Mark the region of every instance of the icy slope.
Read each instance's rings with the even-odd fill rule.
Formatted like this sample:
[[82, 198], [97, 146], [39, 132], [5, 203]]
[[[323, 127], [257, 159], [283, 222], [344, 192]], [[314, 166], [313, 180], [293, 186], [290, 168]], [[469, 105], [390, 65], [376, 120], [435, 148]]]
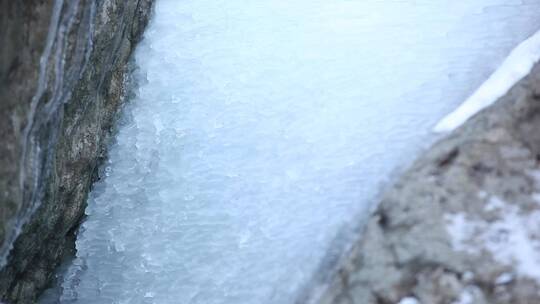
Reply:
[[138, 86], [135, 98], [126, 110], [117, 140], [111, 149], [107, 175], [95, 186], [77, 244], [78, 254], [63, 283], [63, 302], [94, 303], [291, 303], [298, 289], [306, 283], [340, 227], [354, 216], [366, 212], [380, 185], [397, 165], [405, 163], [430, 139], [429, 130], [442, 115], [461, 102], [492, 72], [510, 50], [540, 27], [540, 3], [503, 0], [461, 1], [381, 1], [275, 0], [271, 1], [213, 0], [160, 0], [155, 17], [136, 56]]

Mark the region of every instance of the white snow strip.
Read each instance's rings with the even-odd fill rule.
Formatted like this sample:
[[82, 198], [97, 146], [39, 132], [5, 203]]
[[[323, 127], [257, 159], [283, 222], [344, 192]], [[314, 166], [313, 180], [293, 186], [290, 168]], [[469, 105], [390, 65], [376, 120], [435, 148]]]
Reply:
[[489, 106], [503, 96], [520, 80], [529, 74], [535, 63], [539, 61], [540, 57], [540, 30], [523, 42], [515, 48], [496, 71], [457, 109], [442, 119], [434, 128], [434, 132], [449, 132], [460, 126], [470, 118], [483, 109]]

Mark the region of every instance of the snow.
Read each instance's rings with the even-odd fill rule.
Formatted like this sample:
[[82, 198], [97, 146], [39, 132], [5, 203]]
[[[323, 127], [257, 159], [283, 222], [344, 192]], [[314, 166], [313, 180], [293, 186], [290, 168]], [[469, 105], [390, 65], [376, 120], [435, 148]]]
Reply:
[[513, 281], [514, 279], [514, 275], [511, 273], [503, 273], [496, 278], [495, 283], [495, 284], [500, 285], [504, 285], [509, 283]]
[[498, 211], [496, 221], [488, 222], [478, 218], [472, 218], [463, 213], [446, 214], [447, 230], [451, 237], [454, 249], [477, 255], [481, 254], [484, 249], [490, 252], [494, 259], [503, 265], [514, 266], [518, 275], [531, 278], [540, 281], [540, 233], [540, 210], [522, 212], [518, 207], [493, 196], [487, 201], [486, 211]]
[[401, 299], [398, 304], [420, 304], [420, 303], [416, 298], [412, 297], [407, 297], [402, 299]]
[[452, 302], [452, 304], [474, 304], [475, 302], [475, 294], [478, 293], [478, 287], [474, 286], [467, 286], [467, 287], [463, 289], [457, 301]]
[[447, 229], [452, 239], [453, 248], [459, 251], [464, 251], [472, 254], [476, 253], [476, 248], [468, 246], [467, 242], [469, 241], [470, 236], [475, 235], [479, 225], [475, 222], [466, 219], [466, 213], [456, 213], [451, 215], [446, 215]]
[[507, 93], [516, 83], [527, 75], [540, 58], [540, 31], [515, 48], [497, 70], [460, 106], [456, 110], [445, 117], [434, 127], [434, 132], [449, 132], [455, 129], [477, 113], [492, 104]]
[[530, 170], [530, 171], [526, 173], [533, 179], [538, 186], [540, 186], [540, 170]]
[[399, 166], [404, 164], [433, 139], [430, 129], [441, 115], [460, 101], [492, 71], [492, 65], [501, 61], [506, 53], [540, 26], [540, 3], [523, 4], [521, 0], [437, 1], [414, 0], [408, 1], [281, 0], [265, 1], [227, 0], [159, 0], [154, 18], [135, 54], [137, 87], [125, 110], [101, 180], [96, 183], [88, 201], [87, 216], [77, 237], [77, 256], [63, 279], [60, 303], [200, 303], [209, 304], [294, 303], [298, 291], [308, 283], [341, 227], [369, 210], [381, 183]]
[[488, 201], [484, 208], [484, 210], [489, 211], [487, 212], [494, 211], [500, 211], [504, 209], [506, 205], [506, 203], [498, 198], [499, 197], [491, 197]]

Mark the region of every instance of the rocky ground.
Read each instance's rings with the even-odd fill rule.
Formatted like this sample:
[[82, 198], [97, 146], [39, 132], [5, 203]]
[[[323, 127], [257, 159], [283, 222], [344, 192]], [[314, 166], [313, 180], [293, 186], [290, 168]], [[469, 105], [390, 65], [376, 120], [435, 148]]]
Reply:
[[49, 281], [53, 270], [71, 241], [70, 235], [83, 214], [88, 192], [95, 177], [98, 163], [104, 156], [107, 139], [125, 92], [124, 81], [128, 60], [148, 21], [153, 0], [124, 0], [24, 1], [0, 0], [0, 139], [5, 144], [0, 145], [0, 300], [9, 303], [30, 303]]
[[303, 302], [326, 304], [419, 304], [453, 303], [458, 304], [510, 303], [515, 304], [540, 303], [540, 66], [536, 66], [530, 75], [521, 81], [504, 97], [493, 106], [482, 112], [423, 154], [401, 178], [384, 194], [381, 202], [358, 241], [349, 251], [332, 278], [318, 285]]

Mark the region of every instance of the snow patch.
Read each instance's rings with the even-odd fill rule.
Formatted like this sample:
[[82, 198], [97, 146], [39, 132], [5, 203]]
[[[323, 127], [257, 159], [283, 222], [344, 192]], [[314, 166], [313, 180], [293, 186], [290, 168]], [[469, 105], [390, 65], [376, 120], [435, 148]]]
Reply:
[[489, 212], [492, 211], [502, 210], [505, 206], [505, 204], [503, 201], [496, 197], [491, 197], [493, 198], [489, 199], [484, 209], [484, 210]]
[[480, 290], [477, 286], [473, 285], [469, 285], [464, 288], [460, 294], [459, 297], [456, 301], [452, 302], [452, 304], [472, 304], [477, 303], [476, 299], [477, 300], [481, 294]]
[[504, 285], [509, 283], [513, 281], [514, 279], [514, 275], [511, 273], [503, 273], [496, 278], [495, 283], [495, 284], [500, 285]]
[[452, 245], [456, 250], [478, 255], [485, 250], [491, 253], [495, 260], [505, 265], [510, 265], [515, 267], [517, 274], [535, 279], [540, 281], [540, 240], [539, 236], [540, 226], [540, 210], [527, 213], [522, 213], [518, 207], [504, 202], [496, 197], [492, 197], [486, 205], [486, 209], [499, 211], [499, 218], [492, 222], [476, 218], [469, 218], [463, 213], [452, 214], [446, 215], [447, 229], [452, 239]]
[[528, 172], [528, 175], [535, 180], [538, 185], [540, 185], [540, 170], [532, 170]]
[[450, 215], [446, 215], [447, 229], [452, 239], [452, 245], [455, 250], [467, 252], [471, 254], [475, 254], [476, 250], [470, 246], [465, 245], [468, 241], [469, 236], [474, 235], [479, 228], [476, 224], [476, 222], [468, 221], [465, 213], [458, 213]]
[[474, 302], [474, 296], [472, 292], [470, 290], [466, 289], [462, 291], [458, 300], [453, 302], [452, 304], [473, 304]]
[[483, 109], [489, 106], [504, 95], [520, 80], [528, 74], [536, 63], [540, 58], [540, 31], [539, 31], [515, 48], [497, 70], [456, 110], [445, 117], [434, 127], [434, 132], [449, 132], [457, 128], [470, 118]]
[[411, 297], [407, 297], [402, 299], [401, 299], [399, 303], [397, 304], [420, 304], [419, 300], [415, 299], [417, 298]]
[[487, 198], [488, 197], [488, 193], [484, 191], [479, 191], [478, 194], [478, 198], [483, 199]]

